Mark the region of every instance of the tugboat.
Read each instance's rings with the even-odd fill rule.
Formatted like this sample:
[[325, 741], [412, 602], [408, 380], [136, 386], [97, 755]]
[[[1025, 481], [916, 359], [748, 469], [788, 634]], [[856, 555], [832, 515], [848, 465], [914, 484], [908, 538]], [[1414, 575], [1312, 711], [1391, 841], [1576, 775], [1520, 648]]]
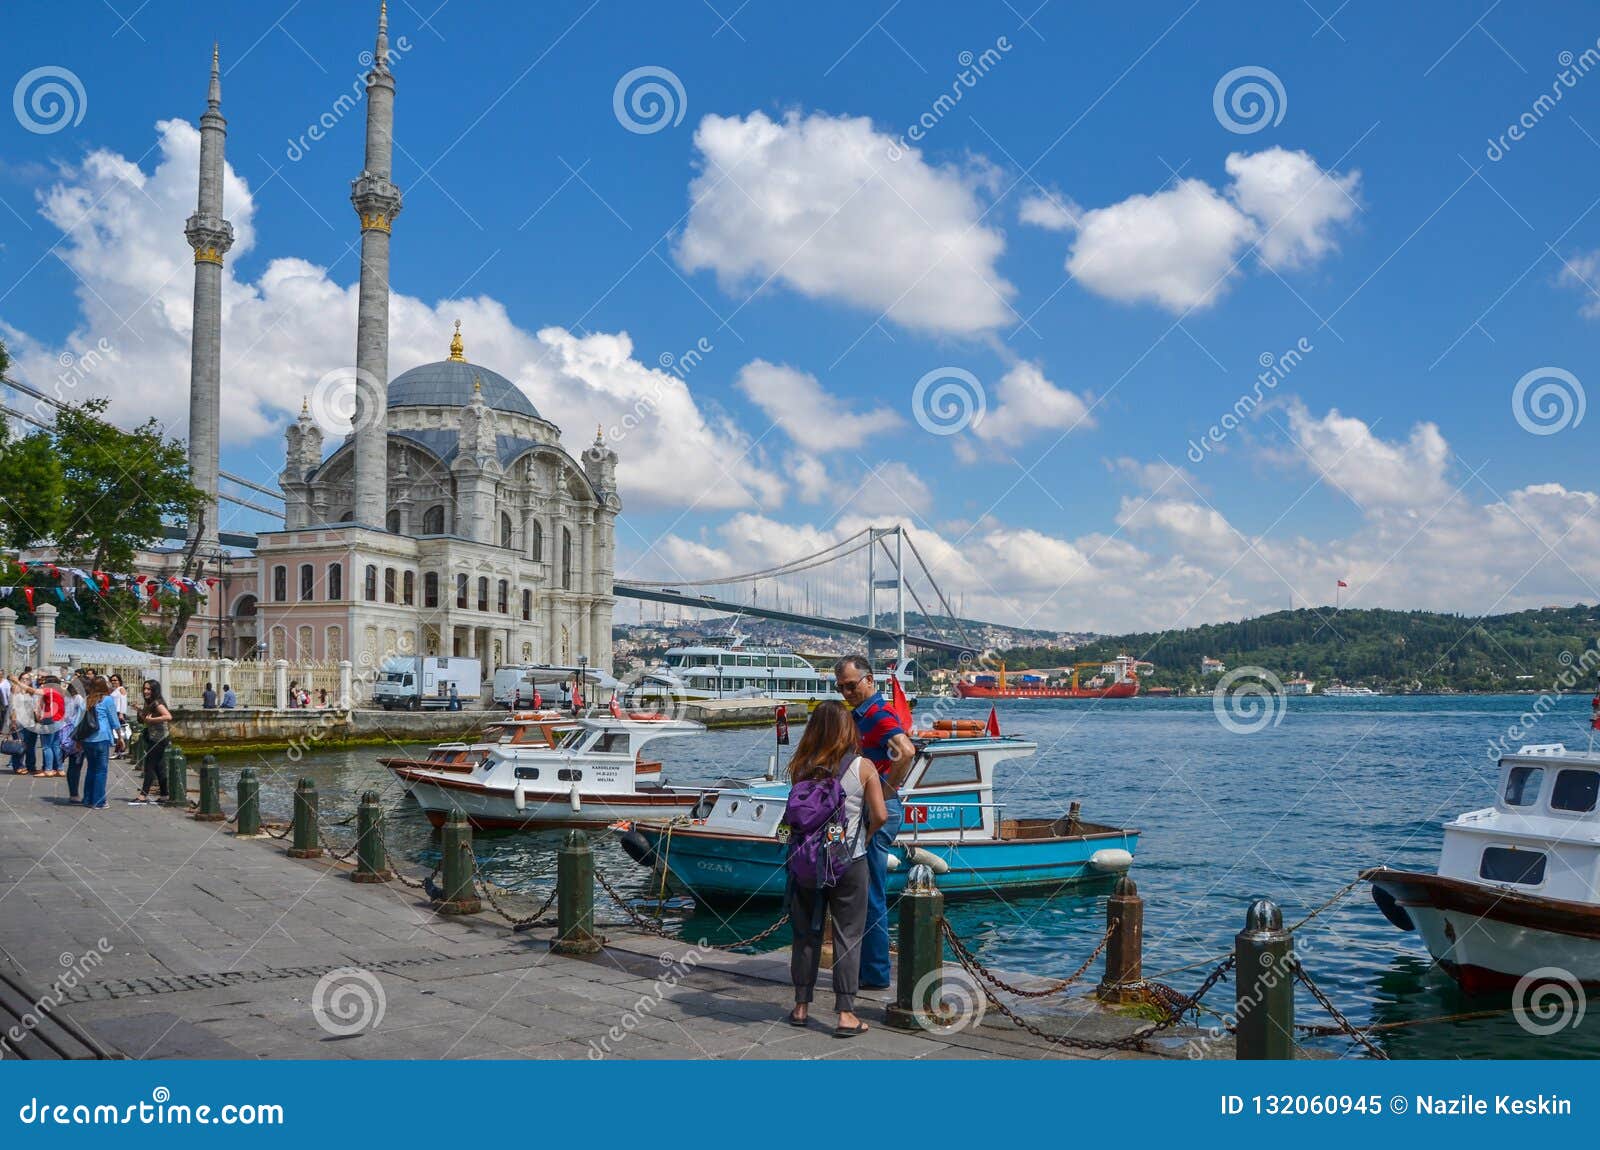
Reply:
[[[956, 692], [964, 698], [1001, 699], [1120, 699], [1135, 697], [1140, 691], [1139, 661], [1123, 653], [1111, 660], [1074, 663], [1070, 679], [1062, 686], [1049, 686], [1042, 676], [1030, 675], [1014, 676], [1009, 683], [1003, 662], [999, 667], [997, 676], [976, 675], [961, 679], [955, 685]], [[1080, 684], [1080, 670], [1094, 667], [1097, 673], [1085, 683]]]
[[[935, 736], [933, 731], [913, 732], [917, 753], [903, 789], [904, 822], [889, 859], [889, 892], [902, 891], [913, 864], [927, 864], [935, 871], [939, 888], [946, 896], [1000, 896], [1022, 890], [1049, 890], [1090, 878], [1114, 876], [1130, 868], [1140, 831], [1083, 821], [1076, 803], [1061, 817], [1007, 817], [993, 799], [994, 770], [1001, 761], [1029, 756], [1038, 748], [1032, 741], [952, 726]], [[618, 824], [623, 848], [640, 865], [663, 868], [697, 899], [716, 902], [783, 897], [786, 887], [787, 828], [781, 824], [789, 789], [787, 782], [759, 782], [751, 786], [720, 789], [705, 816]]]
[[1418, 932], [1438, 964], [1470, 994], [1508, 989], [1533, 972], [1554, 968], [1589, 988], [1600, 987], [1600, 898], [1595, 889], [1600, 863], [1600, 753], [1571, 751], [1557, 743], [1526, 746], [1500, 759], [1499, 789], [1493, 806], [1462, 814], [1446, 825], [1437, 875], [1378, 867], [1364, 872], [1379, 910], [1398, 929]]

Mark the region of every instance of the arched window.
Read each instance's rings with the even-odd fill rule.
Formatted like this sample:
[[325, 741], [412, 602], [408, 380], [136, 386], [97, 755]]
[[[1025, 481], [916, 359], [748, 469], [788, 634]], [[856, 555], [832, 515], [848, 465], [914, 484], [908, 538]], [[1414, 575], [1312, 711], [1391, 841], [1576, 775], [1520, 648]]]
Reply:
[[465, 609], [468, 605], [468, 576], [464, 573], [458, 573], [456, 577], [456, 604], [457, 608]]
[[338, 522], [353, 522], [354, 517], [353, 515], [353, 511], [347, 511], [340, 516]]
[[274, 601], [282, 602], [287, 600], [287, 570], [285, 566], [280, 565], [273, 568], [273, 575], [272, 596]]
[[328, 569], [327, 582], [327, 596], [330, 601], [341, 601], [343, 596], [342, 585], [342, 563], [331, 563]]
[[531, 535], [530, 556], [532, 561], [543, 562], [543, 532], [542, 523], [537, 519], [532, 519], [531, 524]]
[[373, 602], [377, 600], [377, 565], [368, 564], [365, 568], [364, 575], [364, 597], [366, 601]]
[[400, 530], [400, 514], [398, 509], [391, 508], [386, 514], [385, 523], [385, 529], [392, 533], [398, 533]]
[[531, 620], [531, 590], [523, 589], [521, 599], [521, 618], [525, 621]]
[[257, 601], [255, 596], [246, 594], [240, 597], [234, 605], [233, 612], [236, 617], [245, 618], [253, 618], [257, 611]]
[[444, 505], [435, 505], [424, 512], [422, 522], [422, 535], [439, 535], [445, 533], [444, 520]]
[[562, 527], [561, 569], [561, 584], [564, 589], [571, 590], [573, 573], [572, 538], [570, 528]]
[[326, 659], [333, 661], [343, 659], [342, 628], [336, 625], [328, 627], [325, 633], [325, 643]]
[[312, 601], [314, 597], [314, 581], [315, 575], [313, 566], [309, 564], [301, 564], [299, 571], [299, 597], [301, 601]]
[[439, 577], [437, 572], [429, 571], [424, 574], [424, 607], [437, 608], [439, 604]]
[[408, 570], [403, 573], [402, 586], [402, 601], [404, 605], [413, 605], [415, 600], [415, 573]]
[[477, 581], [477, 610], [484, 612], [489, 611], [489, 579], [485, 576], [480, 576]]
[[497, 592], [496, 608], [499, 613], [508, 613], [509, 607], [508, 597], [509, 589], [509, 585], [507, 580], [502, 579], [498, 581]]
[[512, 544], [513, 532], [511, 515], [502, 511], [500, 518], [500, 545], [505, 548], [510, 548]]
[[391, 604], [396, 602], [396, 569], [387, 566], [384, 570], [384, 601]]
[[314, 648], [313, 628], [309, 626], [300, 626], [297, 631], [296, 659], [300, 661], [311, 661], [315, 659]]

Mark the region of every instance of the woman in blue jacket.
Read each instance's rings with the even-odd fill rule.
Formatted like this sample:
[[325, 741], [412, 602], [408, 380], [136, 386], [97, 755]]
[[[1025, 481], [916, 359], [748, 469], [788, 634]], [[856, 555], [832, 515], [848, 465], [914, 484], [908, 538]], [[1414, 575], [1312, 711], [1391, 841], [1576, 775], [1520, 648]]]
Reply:
[[108, 680], [96, 675], [89, 683], [84, 717], [79, 726], [93, 722], [95, 730], [81, 734], [77, 739], [85, 754], [86, 774], [82, 800], [85, 806], [97, 809], [105, 808], [109, 759], [113, 745], [120, 754], [124, 748], [120, 733], [120, 720]]

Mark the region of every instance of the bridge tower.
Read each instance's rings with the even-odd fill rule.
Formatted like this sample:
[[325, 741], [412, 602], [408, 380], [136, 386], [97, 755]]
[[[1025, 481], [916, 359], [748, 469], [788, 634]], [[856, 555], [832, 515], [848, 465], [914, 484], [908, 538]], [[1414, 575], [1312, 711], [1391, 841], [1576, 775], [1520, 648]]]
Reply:
[[[878, 627], [878, 592], [883, 591], [894, 591], [894, 629], [898, 642], [893, 651], [897, 668], [903, 669], [906, 664], [905, 641], [905, 581], [903, 561], [904, 536], [902, 525], [889, 528], [869, 528], [869, 545], [867, 549], [867, 589], [866, 622], [869, 627]], [[878, 578], [878, 552], [881, 548], [886, 561], [892, 568], [892, 577]], [[879, 669], [879, 655], [868, 640], [868, 657], [873, 660], [875, 669]], [[892, 549], [886, 540], [893, 538]]]

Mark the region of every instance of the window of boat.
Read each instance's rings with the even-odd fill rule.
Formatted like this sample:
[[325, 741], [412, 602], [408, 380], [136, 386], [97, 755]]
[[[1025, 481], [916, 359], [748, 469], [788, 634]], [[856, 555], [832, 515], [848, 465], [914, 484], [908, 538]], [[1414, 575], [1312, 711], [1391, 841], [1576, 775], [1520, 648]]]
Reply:
[[515, 768], [515, 777], [520, 780], [538, 780], [540, 772], [538, 767], [520, 766]]
[[921, 787], [975, 782], [979, 780], [978, 760], [976, 754], [937, 754], [929, 756], [929, 761], [917, 785]]
[[624, 753], [628, 750], [629, 736], [623, 732], [612, 732], [603, 735], [593, 749], [596, 753]]
[[572, 748], [588, 737], [589, 732], [581, 728], [578, 728], [566, 733], [559, 745], [563, 748]]
[[1552, 791], [1550, 802], [1551, 809], [1578, 812], [1587, 812], [1595, 809], [1597, 797], [1600, 793], [1600, 772], [1585, 770], [1566, 769], [1558, 772]]
[[574, 782], [581, 781], [583, 777], [583, 773], [581, 769], [573, 768], [563, 768], [558, 770], [558, 781]]
[[1544, 771], [1543, 767], [1525, 766], [1516, 766], [1511, 769], [1508, 775], [1504, 798], [1508, 806], [1526, 806], [1534, 804], [1538, 799], [1542, 785]]
[[666, 661], [667, 666], [672, 667], [681, 666], [683, 663], [683, 655], [668, 655]]
[[1521, 850], [1505, 847], [1490, 846], [1484, 849], [1480, 865], [1480, 878], [1492, 881], [1534, 886], [1543, 883], [1546, 869], [1546, 855], [1539, 851]]

